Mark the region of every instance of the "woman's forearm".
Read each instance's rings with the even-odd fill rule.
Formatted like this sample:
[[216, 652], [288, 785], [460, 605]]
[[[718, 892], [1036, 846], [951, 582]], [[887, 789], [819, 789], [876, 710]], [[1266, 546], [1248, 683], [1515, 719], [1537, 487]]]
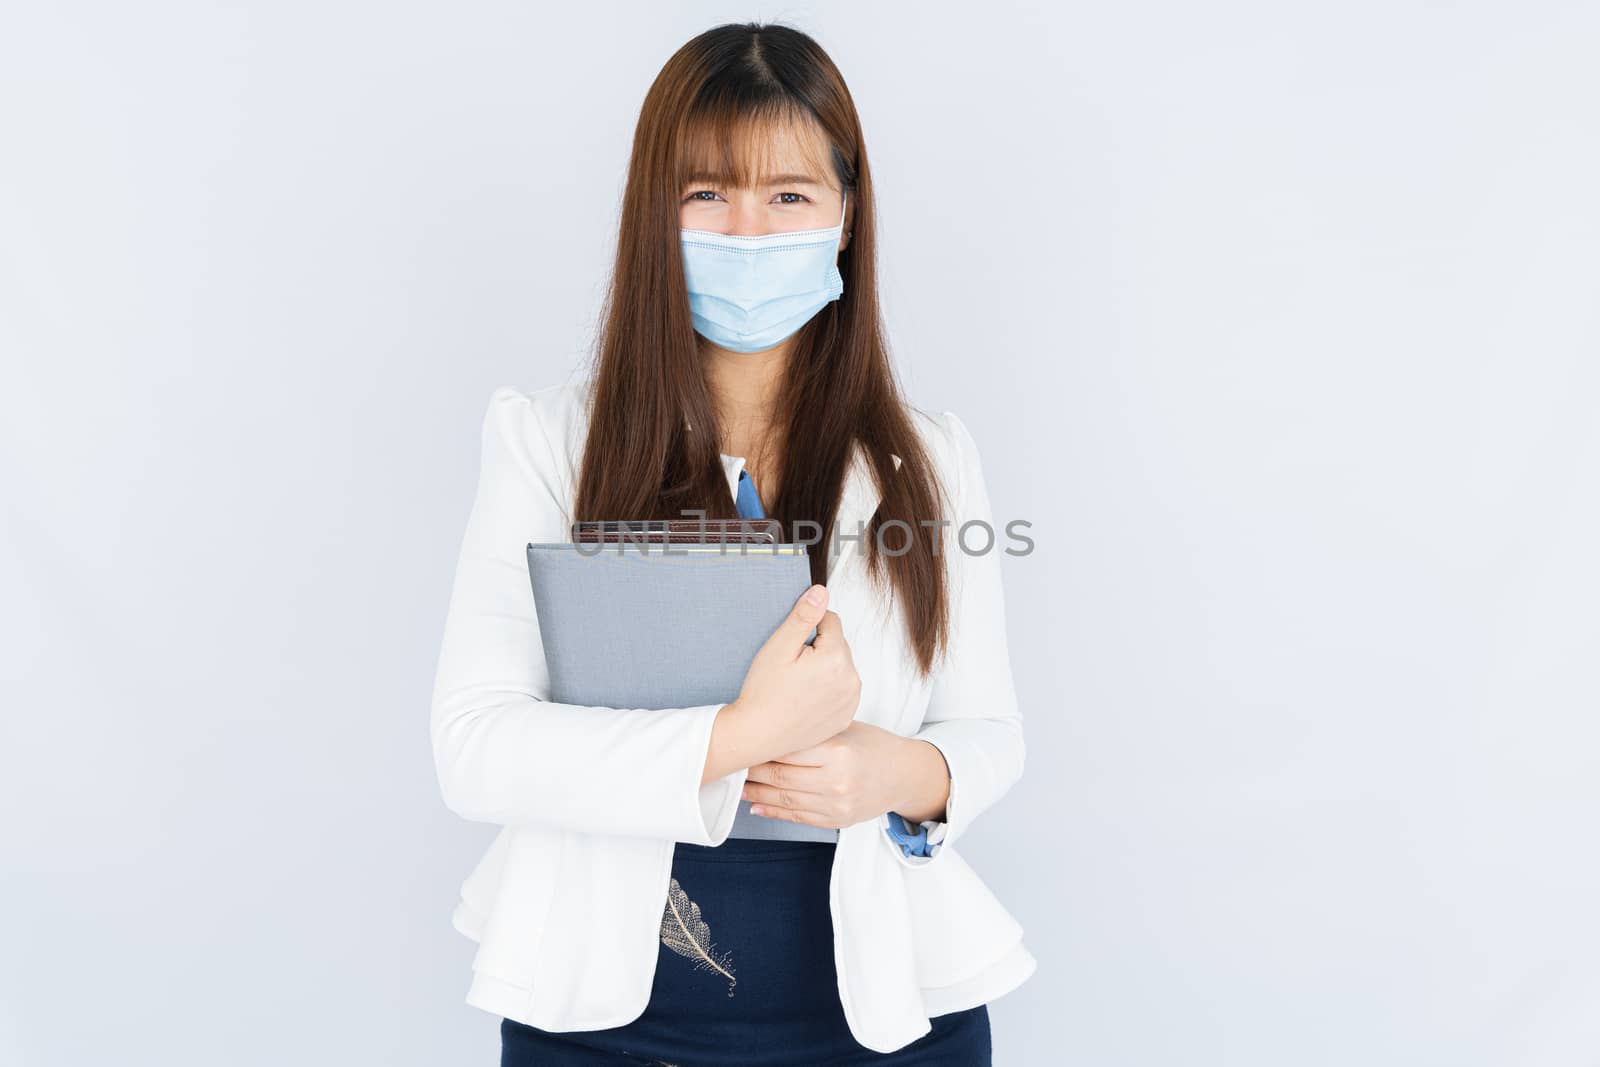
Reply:
[[902, 751], [903, 779], [902, 792], [905, 796], [891, 809], [913, 823], [943, 820], [949, 795], [950, 777], [949, 770], [943, 755], [934, 744], [920, 739], [905, 738]]
[[725, 705], [715, 717], [701, 784], [706, 784], [743, 768], [747, 768], [771, 757], [761, 749], [766, 739], [754, 727], [753, 716], [736, 700]]

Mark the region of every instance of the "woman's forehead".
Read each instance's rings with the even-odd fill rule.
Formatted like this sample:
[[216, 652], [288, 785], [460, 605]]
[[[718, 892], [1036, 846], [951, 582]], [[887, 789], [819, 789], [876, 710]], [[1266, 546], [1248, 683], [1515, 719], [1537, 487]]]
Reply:
[[723, 186], [754, 188], [772, 185], [792, 185], [810, 182], [825, 188], [837, 188], [831, 160], [831, 147], [819, 124], [809, 117], [789, 116], [770, 117], [754, 116], [727, 120], [707, 119], [691, 125], [685, 136], [680, 169], [683, 183], [712, 182]]

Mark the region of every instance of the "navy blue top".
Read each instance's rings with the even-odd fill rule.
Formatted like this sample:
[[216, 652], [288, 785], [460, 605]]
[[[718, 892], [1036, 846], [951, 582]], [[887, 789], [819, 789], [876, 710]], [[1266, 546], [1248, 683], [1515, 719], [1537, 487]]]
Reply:
[[[926, 827], [912, 823], [896, 812], [889, 812], [887, 832], [907, 856], [928, 857], [931, 853]], [[760, 499], [748, 470], [741, 470], [736, 493], [736, 501], [739, 517], [750, 519], [766, 518]]]

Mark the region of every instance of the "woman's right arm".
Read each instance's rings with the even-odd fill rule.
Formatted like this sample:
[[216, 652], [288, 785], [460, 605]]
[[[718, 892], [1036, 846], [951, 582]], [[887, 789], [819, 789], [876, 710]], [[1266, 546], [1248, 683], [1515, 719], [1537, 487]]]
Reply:
[[[779, 654], [753, 692], [750, 678], [737, 702], [664, 710], [580, 706], [553, 702], [526, 566], [526, 543], [567, 539], [556, 454], [542, 430], [533, 397], [506, 386], [494, 392], [483, 422], [480, 478], [460, 549], [430, 709], [432, 747], [444, 804], [465, 819], [502, 824], [539, 823], [583, 832], [656, 837], [705, 845], [721, 844], [731, 829], [748, 766], [788, 750], [794, 728], [775, 729], [773, 693], [799, 673], [840, 675], [839, 654], [804, 653], [786, 665]], [[822, 717], [802, 728], [821, 728]]]

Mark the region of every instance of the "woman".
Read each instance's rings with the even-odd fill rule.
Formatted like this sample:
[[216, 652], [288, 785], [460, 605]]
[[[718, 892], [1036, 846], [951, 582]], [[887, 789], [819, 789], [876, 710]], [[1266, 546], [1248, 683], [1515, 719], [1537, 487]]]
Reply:
[[[597, 366], [588, 381], [533, 391], [496, 389], [484, 422], [479, 486], [461, 551], [434, 692], [431, 734], [443, 797], [454, 812], [503, 827], [464, 885], [452, 922], [478, 944], [467, 1002], [502, 1016], [502, 1064], [984, 1064], [991, 1060], [986, 1002], [1018, 986], [1035, 968], [1016, 923], [951, 846], [1021, 775], [1024, 749], [1008, 658], [999, 567], [979, 453], [956, 415], [927, 416], [899, 399], [882, 338], [875, 288], [873, 194], [858, 118], [838, 70], [809, 36], [781, 26], [728, 25], [700, 34], [669, 60], [650, 89], [637, 125]], [[755, 659], [735, 701], [662, 711], [553, 703], [523, 553], [528, 542], [567, 540], [573, 520], [681, 517], [700, 510], [711, 518], [768, 515], [810, 548], [813, 584]]]

